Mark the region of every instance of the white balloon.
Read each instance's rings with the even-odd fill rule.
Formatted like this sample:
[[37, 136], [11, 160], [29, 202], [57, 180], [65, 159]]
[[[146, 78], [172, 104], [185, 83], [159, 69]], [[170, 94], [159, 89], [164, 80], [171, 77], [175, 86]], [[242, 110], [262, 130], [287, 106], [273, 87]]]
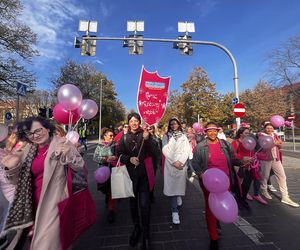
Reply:
[[8, 135], [8, 128], [5, 126], [1, 124], [0, 125], [0, 142], [6, 139]]
[[67, 140], [71, 142], [71, 143], [75, 145], [77, 143], [79, 139], [79, 134], [75, 131], [69, 131], [66, 136]]
[[80, 105], [82, 100], [82, 94], [78, 87], [72, 84], [65, 84], [60, 87], [57, 95], [59, 103], [67, 110], [73, 110], [77, 109]]
[[84, 119], [90, 119], [94, 117], [97, 114], [98, 110], [98, 106], [94, 100], [88, 99], [83, 99], [79, 108], [80, 114]]

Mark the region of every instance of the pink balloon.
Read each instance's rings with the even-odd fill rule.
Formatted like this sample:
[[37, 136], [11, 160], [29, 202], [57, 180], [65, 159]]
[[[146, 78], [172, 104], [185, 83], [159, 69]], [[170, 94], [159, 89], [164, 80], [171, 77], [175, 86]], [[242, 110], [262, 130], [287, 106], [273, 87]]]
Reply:
[[110, 168], [106, 166], [100, 166], [94, 173], [94, 177], [96, 182], [100, 184], [106, 182], [109, 178], [111, 173], [110, 172]]
[[284, 124], [286, 127], [291, 127], [292, 126], [292, 122], [288, 121], [285, 121]]
[[8, 135], [8, 128], [5, 126], [1, 124], [0, 125], [0, 142], [6, 139]]
[[75, 145], [77, 143], [79, 139], [79, 134], [75, 131], [69, 131], [66, 136], [67, 140], [71, 142], [71, 143]]
[[201, 128], [202, 128], [201, 124], [200, 124], [197, 122], [192, 125], [194, 126], [192, 126], [195, 132], [200, 132]]
[[72, 84], [65, 84], [60, 87], [57, 95], [59, 103], [67, 110], [73, 110], [77, 109], [80, 105], [82, 100], [82, 94], [78, 87]]
[[72, 120], [72, 124], [74, 124], [79, 120], [80, 116], [79, 108], [72, 111], [67, 111], [69, 110], [64, 109], [62, 105], [59, 103], [54, 107], [53, 112], [53, 116], [56, 121], [62, 124], [67, 125], [69, 124], [69, 120], [70, 112], [73, 114]]
[[214, 193], [222, 193], [228, 190], [229, 188], [229, 179], [227, 175], [221, 170], [216, 168], [211, 168], [207, 170], [206, 170], [202, 176], [203, 183], [205, 187], [209, 192]]
[[81, 104], [79, 108], [80, 112], [80, 115], [85, 119], [90, 119], [94, 117], [97, 114], [98, 110], [98, 106], [95, 101], [94, 101], [90, 99], [84, 99]]
[[251, 151], [254, 150], [254, 149], [256, 145], [256, 141], [253, 137], [249, 136], [246, 136], [242, 141], [242, 146], [243, 144], [244, 148]]
[[231, 223], [235, 222], [238, 216], [238, 206], [236, 201], [232, 194], [228, 191], [225, 192], [216, 194], [217, 193], [211, 193], [210, 192], [208, 201], [209, 203], [209, 207], [212, 212], [217, 219], [225, 223]]
[[272, 137], [270, 136], [261, 136], [260, 138], [259, 136], [258, 142], [261, 148], [266, 149], [272, 149], [270, 148], [274, 147], [274, 142]]
[[272, 116], [270, 120], [271, 124], [275, 127], [279, 127], [283, 126], [285, 121], [283, 117], [279, 115], [276, 115]]

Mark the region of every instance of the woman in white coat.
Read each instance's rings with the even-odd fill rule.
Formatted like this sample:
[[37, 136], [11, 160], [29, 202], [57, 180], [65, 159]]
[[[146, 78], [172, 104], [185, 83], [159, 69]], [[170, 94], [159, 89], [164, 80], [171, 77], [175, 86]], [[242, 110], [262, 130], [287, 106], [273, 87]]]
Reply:
[[165, 195], [170, 197], [172, 212], [172, 218], [173, 224], [180, 224], [179, 213], [178, 206], [182, 206], [182, 201], [181, 196], [185, 195], [186, 186], [187, 168], [187, 161], [190, 156], [192, 156], [192, 150], [190, 146], [189, 142], [185, 134], [183, 133], [180, 122], [175, 116], [169, 120], [168, 127], [168, 132], [163, 138], [162, 142], [163, 146], [162, 150], [165, 157], [164, 172], [164, 189], [163, 191]]

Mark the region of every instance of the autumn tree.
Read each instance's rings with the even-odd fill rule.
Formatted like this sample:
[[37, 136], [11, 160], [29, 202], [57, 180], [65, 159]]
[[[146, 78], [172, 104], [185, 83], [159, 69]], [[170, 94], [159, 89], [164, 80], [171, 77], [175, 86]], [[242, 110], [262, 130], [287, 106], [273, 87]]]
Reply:
[[36, 35], [29, 27], [17, 19], [23, 9], [19, 0], [0, 0], [0, 97], [2, 100], [16, 95], [16, 87], [17, 83], [25, 84], [32, 88], [35, 84], [35, 77], [33, 73], [27, 70], [25, 66], [32, 58], [38, 54], [34, 47], [36, 45], [37, 39]]
[[[101, 116], [102, 123], [102, 127], [107, 126], [114, 125], [120, 121], [124, 120], [125, 114], [125, 109], [123, 105], [117, 98], [117, 94], [115, 90], [115, 87], [112, 81], [107, 79], [107, 77], [102, 73], [96, 70], [94, 66], [90, 64], [76, 64], [74, 61], [68, 60], [65, 65], [60, 68], [60, 74], [57, 78], [52, 80], [55, 88], [54, 93], [57, 93], [58, 89], [63, 85], [67, 83], [71, 83], [77, 86], [81, 91], [84, 99], [93, 99], [98, 105], [100, 102], [100, 85], [102, 80], [102, 118]], [[94, 119], [98, 121], [96, 116]]]
[[242, 118], [246, 121], [251, 123], [253, 127], [259, 128], [262, 123], [270, 120], [271, 116], [276, 115], [280, 115], [285, 117], [286, 113], [288, 110], [288, 106], [284, 95], [280, 89], [273, 87], [270, 83], [263, 81], [259, 81], [252, 90], [248, 89], [242, 93], [241, 92], [240, 98], [245, 105], [246, 109], [246, 115]]
[[172, 112], [177, 111], [179, 118], [183, 118], [189, 124], [196, 122], [199, 115], [202, 120], [206, 121], [210, 120], [219, 121], [223, 119], [223, 115], [219, 108], [221, 98], [220, 94], [216, 91], [215, 84], [210, 81], [207, 74], [203, 68], [199, 67], [195, 67], [189, 76], [187, 81], [181, 85], [182, 93], [178, 94], [174, 96], [172, 101], [169, 106], [169, 110]]

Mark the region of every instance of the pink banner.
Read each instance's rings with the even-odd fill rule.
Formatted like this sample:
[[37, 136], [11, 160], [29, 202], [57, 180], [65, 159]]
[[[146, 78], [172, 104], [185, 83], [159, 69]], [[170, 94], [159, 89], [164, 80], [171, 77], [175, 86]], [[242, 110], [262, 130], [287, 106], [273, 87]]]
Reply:
[[161, 77], [155, 72], [148, 72], [143, 66], [142, 68], [139, 85], [138, 94], [138, 100], [137, 102], [138, 110], [142, 118], [147, 125], [152, 125], [159, 122], [163, 116], [166, 109], [170, 79], [170, 77]]

